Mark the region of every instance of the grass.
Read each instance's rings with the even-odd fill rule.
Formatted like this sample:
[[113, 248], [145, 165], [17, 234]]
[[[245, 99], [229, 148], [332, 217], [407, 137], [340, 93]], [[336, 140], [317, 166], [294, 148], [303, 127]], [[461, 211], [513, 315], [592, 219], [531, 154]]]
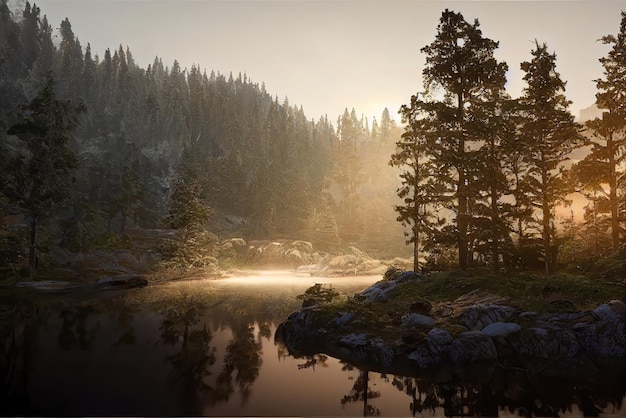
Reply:
[[[358, 325], [354, 324], [354, 331], [374, 334], [388, 341], [397, 341], [399, 318], [409, 313], [409, 306], [412, 302], [427, 300], [433, 305], [433, 311], [446, 305], [456, 314], [460, 308], [479, 302], [492, 303], [499, 303], [514, 307], [522, 311], [545, 312], [559, 312], [562, 308], [549, 302], [564, 301], [573, 304], [577, 310], [592, 309], [603, 303], [613, 299], [623, 299], [626, 294], [626, 287], [621, 280], [600, 275], [561, 273], [547, 278], [541, 274], [528, 273], [510, 274], [495, 274], [482, 270], [467, 270], [435, 273], [421, 280], [405, 282], [387, 293], [389, 300], [384, 303], [364, 303], [357, 297], [345, 295], [317, 308], [316, 323], [323, 327], [337, 317], [339, 312], [353, 312], [358, 320]], [[437, 325], [448, 329], [454, 334], [454, 314]]]

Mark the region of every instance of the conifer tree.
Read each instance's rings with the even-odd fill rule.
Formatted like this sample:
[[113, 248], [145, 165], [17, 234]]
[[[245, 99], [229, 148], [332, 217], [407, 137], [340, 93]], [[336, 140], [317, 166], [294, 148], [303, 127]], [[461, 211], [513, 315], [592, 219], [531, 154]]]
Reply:
[[21, 121], [9, 128], [8, 134], [17, 136], [23, 145], [23, 151], [13, 156], [8, 165], [9, 179], [6, 190], [11, 201], [24, 212], [28, 221], [29, 231], [29, 258], [30, 276], [34, 277], [36, 273], [37, 259], [38, 233], [41, 221], [61, 207], [68, 204], [72, 182], [72, 171], [76, 166], [76, 158], [68, 147], [69, 131], [76, 124], [76, 112], [68, 102], [57, 100], [54, 90], [54, 82], [52, 76], [48, 75], [44, 86], [35, 98], [25, 107]]
[[[604, 69], [604, 78], [594, 80], [598, 91], [596, 95], [596, 106], [603, 111], [602, 116], [587, 122], [586, 126], [591, 134], [592, 150], [580, 167], [586, 170], [578, 177], [587, 187], [591, 187], [595, 193], [601, 195], [607, 200], [610, 224], [612, 248], [614, 252], [618, 250], [620, 245], [620, 217], [619, 206], [624, 197], [618, 192], [623, 189], [622, 183], [625, 172], [622, 164], [626, 155], [626, 12], [621, 12], [620, 30], [617, 36], [609, 35], [602, 37], [601, 41], [607, 45], [613, 45], [608, 55], [599, 59]], [[606, 192], [602, 184], [608, 184]]]
[[418, 98], [415, 94], [411, 100], [411, 106], [403, 105], [401, 109], [402, 117], [406, 127], [401, 139], [396, 144], [396, 150], [389, 161], [389, 165], [401, 168], [401, 186], [397, 190], [397, 194], [403, 200], [403, 205], [396, 205], [395, 209], [398, 213], [397, 220], [405, 226], [410, 227], [410, 233], [405, 233], [407, 244], [413, 244], [413, 270], [417, 272], [420, 267], [420, 250], [429, 239], [433, 237], [435, 227], [441, 223], [436, 217], [436, 210], [441, 204], [440, 199], [444, 185], [438, 183], [437, 164], [429, 153], [428, 133], [432, 132], [432, 126], [428, 118], [420, 118], [420, 114], [413, 111], [420, 107]]
[[[455, 239], [458, 249], [459, 266], [463, 269], [467, 267], [472, 258], [469, 242], [469, 237], [472, 219], [473, 196], [471, 187], [475, 180], [471, 175], [476, 166], [476, 151], [470, 147], [470, 143], [483, 139], [472, 133], [471, 115], [468, 111], [469, 105], [478, 106], [489, 98], [484, 96], [489, 90], [501, 88], [505, 84], [506, 63], [499, 62], [493, 57], [499, 43], [483, 36], [477, 19], [473, 24], [468, 23], [461, 14], [446, 9], [441, 16], [435, 41], [420, 50], [426, 54], [426, 65], [423, 71], [426, 92], [423, 99], [412, 102], [412, 112], [422, 112], [430, 119], [428, 140], [430, 151], [439, 164], [440, 180], [447, 183], [446, 189], [451, 190], [451, 196], [441, 196], [440, 201], [445, 201], [455, 213]], [[435, 99], [440, 91], [444, 95], [441, 100]]]
[[548, 52], [547, 45], [536, 42], [536, 48], [531, 53], [533, 57], [531, 61], [523, 62], [520, 68], [526, 73], [523, 78], [527, 84], [520, 99], [522, 121], [520, 134], [527, 150], [526, 157], [530, 164], [527, 176], [528, 194], [533, 206], [539, 211], [540, 221], [538, 226], [541, 233], [546, 276], [553, 271], [558, 249], [555, 244], [556, 228], [554, 222], [554, 211], [557, 204], [566, 202], [566, 197], [569, 191], [563, 165], [571, 151], [583, 145], [583, 139], [579, 132], [579, 126], [568, 109], [570, 103], [564, 95], [565, 85], [556, 69], [556, 54]]

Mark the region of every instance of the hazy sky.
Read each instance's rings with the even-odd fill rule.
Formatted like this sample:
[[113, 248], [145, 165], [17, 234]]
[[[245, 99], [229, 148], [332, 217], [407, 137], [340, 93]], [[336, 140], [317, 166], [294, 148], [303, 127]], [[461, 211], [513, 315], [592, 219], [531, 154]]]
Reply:
[[137, 63], [144, 68], [158, 56], [170, 67], [176, 58], [184, 69], [196, 63], [203, 69], [229, 74], [246, 73], [253, 82], [265, 83], [267, 91], [282, 101], [288, 96], [291, 105], [303, 106], [306, 116], [317, 119], [326, 113], [333, 123], [346, 107], [366, 116], [379, 118], [385, 106], [393, 115], [416, 92], [422, 90], [423, 54], [418, 50], [434, 40], [439, 17], [445, 8], [461, 12], [467, 21], [478, 19], [485, 36], [500, 42], [497, 58], [509, 64], [509, 92], [516, 97], [524, 85], [519, 63], [529, 59], [535, 38], [557, 53], [557, 67], [567, 85], [567, 97], [574, 102], [570, 108], [575, 115], [595, 101], [595, 85], [592, 80], [602, 76], [602, 68], [598, 61], [609, 49], [597, 41], [602, 35], [618, 33], [621, 9], [626, 11], [626, 1], [509, 1], [327, 0], [194, 0], [37, 0], [37, 4], [56, 30], [65, 17], [69, 18], [74, 32], [84, 47], [91, 42], [92, 51], [102, 57], [106, 48], [129, 47]]

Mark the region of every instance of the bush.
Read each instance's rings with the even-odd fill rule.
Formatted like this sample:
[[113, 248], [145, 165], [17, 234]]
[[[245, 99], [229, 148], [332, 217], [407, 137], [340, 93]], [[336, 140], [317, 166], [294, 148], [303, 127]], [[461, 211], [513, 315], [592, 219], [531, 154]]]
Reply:
[[405, 270], [401, 268], [396, 265], [391, 265], [386, 271], [383, 276], [383, 280], [387, 281], [391, 280], [395, 280], [399, 275], [405, 272]]
[[329, 303], [341, 294], [335, 290], [332, 285], [325, 285], [317, 283], [312, 286], [305, 291], [305, 293], [297, 296], [297, 299], [302, 300], [302, 308], [317, 305]]

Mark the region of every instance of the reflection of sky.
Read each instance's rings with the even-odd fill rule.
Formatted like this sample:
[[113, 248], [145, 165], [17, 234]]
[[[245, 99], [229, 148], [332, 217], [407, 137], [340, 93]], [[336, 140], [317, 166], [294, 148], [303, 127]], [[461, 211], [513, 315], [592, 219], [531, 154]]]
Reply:
[[236, 76], [243, 72], [256, 83], [265, 83], [267, 91], [283, 102], [286, 95], [292, 105], [303, 106], [306, 116], [316, 119], [326, 114], [333, 123], [346, 107], [366, 116], [379, 119], [384, 107], [388, 107], [393, 118], [401, 105], [407, 103], [415, 92], [421, 90], [421, 70], [425, 58], [418, 50], [433, 41], [441, 11], [445, 8], [462, 12], [467, 21], [479, 19], [484, 36], [501, 42], [496, 57], [509, 63], [509, 89], [516, 97], [524, 85], [519, 64], [529, 59], [534, 40], [548, 43], [550, 51], [556, 51], [558, 69], [567, 84], [568, 98], [574, 102], [572, 109], [574, 115], [594, 102], [595, 86], [592, 80], [601, 76], [601, 67], [597, 60], [608, 50], [596, 41], [603, 35], [618, 33], [622, 1], [416, 1], [398, 0], [350, 1], [250, 0], [224, 1], [38, 0], [37, 4], [48, 17], [53, 28], [58, 28], [63, 18], [68, 17], [75, 33], [84, 46], [90, 41], [93, 52], [103, 58], [105, 49], [128, 45], [137, 63], [144, 68], [158, 55], [169, 67], [176, 58], [184, 69], [198, 63], [201, 68]]
[[[133, 324], [136, 335], [136, 343], [132, 345], [119, 345], [116, 350], [111, 349], [121, 332], [121, 326], [108, 315], [99, 315], [87, 321], [88, 326], [99, 326], [93, 351], [63, 350], [56, 342], [62, 321], [54, 320], [40, 335], [40, 347], [34, 360], [30, 377], [30, 404], [33, 411], [47, 415], [95, 415], [174, 416], [181, 415], [177, 390], [168, 383], [169, 366], [164, 359], [178, 352], [180, 347], [158, 344], [160, 323], [158, 315], [136, 314]], [[342, 408], [340, 402], [343, 396], [350, 393], [359, 370], [342, 371], [338, 359], [328, 358], [328, 367], [317, 366], [313, 368], [299, 370], [298, 365], [304, 363], [305, 359], [279, 358], [273, 339], [275, 329], [273, 325], [271, 338], [262, 338], [262, 365], [259, 377], [252, 385], [250, 398], [244, 403], [235, 383], [235, 391], [226, 402], [221, 402], [202, 411], [203, 415], [223, 416], [240, 415], [256, 416], [359, 415], [363, 407], [361, 402], [349, 403]], [[410, 398], [382, 380], [379, 374], [371, 373], [370, 388], [383, 391], [383, 397], [368, 401], [387, 415], [408, 415]], [[216, 347], [216, 363], [208, 369], [212, 373], [204, 381], [213, 387], [222, 366], [227, 344], [233, 337], [231, 328], [212, 329], [211, 347]], [[259, 328], [255, 326], [255, 335], [258, 339]]]
[[[267, 300], [266, 309], [274, 314], [268, 305], [275, 304], [279, 288], [275, 284], [235, 286], [217, 281], [198, 280], [193, 282], [176, 282], [118, 293], [117, 302], [112, 298], [95, 305], [99, 309], [110, 308], [102, 313], [81, 308], [87, 305], [73, 300], [60, 303], [51, 296], [52, 306], [63, 306], [71, 312], [89, 312], [79, 320], [78, 315], [65, 314], [72, 320], [65, 323], [74, 334], [68, 333], [63, 341], [59, 340], [64, 323], [61, 316], [52, 309], [47, 322], [35, 334], [37, 338], [32, 351], [28, 380], [30, 410], [23, 411], [25, 415], [102, 416], [120, 415], [141, 416], [177, 416], [199, 407], [192, 415], [295, 416], [318, 416], [361, 415], [364, 403], [357, 401], [341, 406], [342, 397], [350, 394], [359, 374], [358, 370], [344, 371], [338, 360], [329, 357], [326, 362], [328, 368], [318, 364], [313, 368], [298, 368], [307, 360], [279, 356], [279, 350], [273, 340], [276, 324], [271, 325], [269, 338], [260, 336], [260, 327], [254, 318], [268, 319], [259, 311], [228, 311], [225, 306], [247, 300], [252, 296], [242, 296], [249, 286], [257, 299]], [[202, 405], [192, 404], [197, 395], [180, 397], [190, 381], [194, 383], [193, 376], [183, 382], [172, 382], [173, 362], [166, 359], [182, 353], [182, 335], [175, 346], [162, 341], [163, 324], [161, 315], [151, 311], [172, 308], [185, 312], [189, 302], [193, 304], [193, 290], [209, 295], [207, 307], [199, 309], [190, 330], [199, 330], [206, 324], [211, 336], [208, 346], [200, 346], [189, 339], [189, 350], [215, 350], [216, 362], [208, 367], [210, 374], [203, 381], [215, 389], [228, 347], [247, 324], [254, 322], [252, 346], [259, 348], [255, 342], [261, 341], [260, 352], [244, 352], [251, 357], [261, 355], [262, 363], [259, 375], [250, 385], [250, 395], [244, 403], [236, 381], [236, 369], [232, 375], [234, 392], [226, 399], [210, 405], [211, 393], [197, 397]], [[379, 374], [369, 373], [369, 389], [380, 393], [380, 397], [367, 401], [385, 416], [409, 416], [412, 398], [399, 390]], [[618, 384], [608, 392], [602, 382], [591, 379], [582, 386], [584, 392], [590, 382], [597, 382], [604, 391], [597, 398], [599, 402], [615, 393], [618, 397], [621, 390]], [[81, 330], [93, 338], [90, 351], [81, 350], [78, 341]], [[300, 282], [295, 288], [288, 288], [280, 297], [292, 298], [309, 286]], [[263, 272], [260, 277], [288, 277], [287, 272]], [[349, 278], [336, 279], [335, 286], [348, 289]], [[566, 397], [571, 389], [563, 378], [558, 385]], [[156, 310], [148, 301], [155, 295], [162, 301]], [[130, 330], [135, 337], [120, 344], [120, 337]], [[128, 301], [123, 311], [118, 306], [122, 299]], [[181, 333], [185, 325], [179, 323], [175, 330]], [[190, 371], [183, 366], [176, 375]], [[196, 359], [194, 352], [184, 360]], [[443, 410], [437, 409], [436, 416], [443, 416]], [[169, 318], [184, 318], [179, 315], [171, 314]], [[285, 318], [290, 311], [285, 311], [279, 315]], [[499, 383], [507, 380], [501, 378], [492, 380]], [[577, 416], [577, 409], [574, 405], [572, 415]], [[241, 360], [239, 366], [251, 363]], [[302, 278], [292, 277], [294, 283]], [[263, 295], [274, 295], [272, 300]], [[262, 306], [256, 300], [253, 306]]]

